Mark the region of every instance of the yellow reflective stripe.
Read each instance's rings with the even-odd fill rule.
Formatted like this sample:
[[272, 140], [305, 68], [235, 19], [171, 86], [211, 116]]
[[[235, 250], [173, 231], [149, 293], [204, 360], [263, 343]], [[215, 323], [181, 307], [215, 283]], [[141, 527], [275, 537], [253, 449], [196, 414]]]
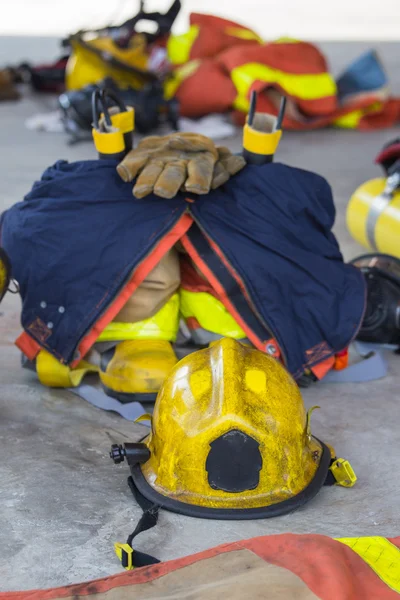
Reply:
[[364, 110], [356, 110], [336, 119], [333, 123], [334, 126], [342, 128], [351, 129], [356, 129], [358, 126], [361, 119], [364, 115]]
[[254, 32], [252, 30], [235, 27], [228, 27], [224, 30], [227, 35], [241, 39], [246, 40], [254, 40], [259, 42], [260, 44], [263, 43], [263, 39]]
[[84, 361], [81, 361], [78, 366], [74, 369], [62, 364], [53, 356], [45, 350], [41, 350], [36, 360], [36, 369], [39, 380], [42, 384], [48, 387], [63, 388], [76, 387], [80, 385], [85, 375], [91, 372], [98, 372], [99, 368]]
[[370, 106], [366, 108], [356, 110], [336, 119], [333, 123], [334, 126], [342, 128], [353, 129], [357, 128], [361, 120], [365, 115], [382, 111], [382, 103], [376, 102]]
[[248, 93], [255, 80], [262, 81], [271, 84], [279, 84], [285, 91], [288, 95], [307, 100], [313, 100], [336, 95], [337, 90], [335, 82], [329, 73], [313, 74], [295, 74], [289, 73], [268, 67], [259, 63], [248, 63], [232, 69], [231, 77], [238, 93], [238, 96], [234, 103], [235, 108], [247, 112], [249, 107]]
[[176, 93], [183, 80], [189, 77], [200, 67], [201, 61], [199, 60], [193, 60], [175, 70], [171, 78], [167, 79], [164, 85], [164, 97], [168, 100], [175, 96]]
[[386, 538], [378, 536], [370, 537], [348, 538], [336, 538], [337, 541], [348, 546], [362, 558], [374, 571], [383, 582], [394, 591], [400, 593], [400, 550]]
[[169, 300], [153, 317], [140, 321], [132, 323], [111, 322], [103, 331], [97, 341], [99, 342], [110, 341], [121, 341], [145, 339], [152, 340], [150, 339], [169, 341], [175, 341], [179, 327], [179, 294], [175, 293]]
[[181, 313], [184, 318], [194, 317], [202, 328], [213, 333], [236, 339], [244, 339], [246, 335], [220, 301], [210, 294], [202, 292], [190, 292], [186, 290], [180, 290], [180, 307]]
[[248, 113], [250, 107], [250, 103], [248, 97], [238, 95], [240, 96], [237, 96], [233, 103], [233, 106], [235, 109], [245, 113]]
[[195, 40], [197, 39], [200, 29], [200, 27], [196, 25], [192, 25], [186, 33], [179, 35], [171, 35], [168, 40], [166, 46], [168, 59], [172, 64], [177, 65], [189, 62], [191, 49]]
[[287, 37], [283, 36], [273, 41], [272, 43], [277, 44], [287, 44], [291, 43], [292, 44], [299, 43], [303, 43], [302, 40], [299, 40], [295, 38]]

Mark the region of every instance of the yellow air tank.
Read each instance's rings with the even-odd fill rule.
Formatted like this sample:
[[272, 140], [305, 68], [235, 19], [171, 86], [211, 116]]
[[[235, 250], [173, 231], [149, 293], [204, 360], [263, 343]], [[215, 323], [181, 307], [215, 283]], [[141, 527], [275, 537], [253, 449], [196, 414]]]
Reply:
[[366, 248], [375, 251], [392, 255], [400, 258], [400, 173], [396, 173], [386, 179], [379, 178], [368, 181], [360, 186], [351, 197], [347, 210], [347, 224], [349, 231], [353, 238]]
[[366, 248], [373, 251], [388, 254], [400, 258], [400, 143], [396, 140], [386, 145], [378, 156], [375, 162], [381, 165], [386, 173], [386, 177], [372, 179], [362, 184], [353, 194], [347, 207], [347, 224], [349, 231], [353, 238]]

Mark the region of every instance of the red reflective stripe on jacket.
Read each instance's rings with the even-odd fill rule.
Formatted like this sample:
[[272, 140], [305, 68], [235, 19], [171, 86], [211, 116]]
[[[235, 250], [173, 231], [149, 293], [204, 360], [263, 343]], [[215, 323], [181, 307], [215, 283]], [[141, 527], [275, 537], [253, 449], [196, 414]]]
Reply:
[[167, 233], [154, 249], [152, 253], [143, 261], [135, 271], [131, 279], [124, 288], [105, 313], [81, 341], [78, 347], [78, 356], [70, 365], [75, 368], [93, 345], [107, 325], [114, 319], [138, 287], [161, 259], [174, 245], [189, 228], [193, 222], [192, 216], [184, 214], [176, 224], [171, 231]]

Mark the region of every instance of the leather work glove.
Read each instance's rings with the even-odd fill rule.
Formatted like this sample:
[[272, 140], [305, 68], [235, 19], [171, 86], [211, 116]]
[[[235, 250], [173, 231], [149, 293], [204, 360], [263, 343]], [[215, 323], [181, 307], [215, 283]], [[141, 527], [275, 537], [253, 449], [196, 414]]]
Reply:
[[137, 177], [132, 193], [138, 198], [142, 198], [152, 193], [163, 198], [173, 198], [179, 190], [196, 194], [205, 194], [224, 183], [245, 165], [244, 159], [239, 156], [233, 156], [227, 148], [216, 148], [212, 140], [203, 135], [190, 133], [174, 133], [166, 136], [151, 136], [141, 141], [136, 148], [130, 151], [118, 166], [117, 170], [121, 178], [127, 182]]
[[242, 155], [233, 155], [227, 147], [217, 147], [218, 155], [218, 159], [214, 167], [213, 176], [211, 184], [211, 189], [215, 189], [219, 187], [229, 180], [230, 177], [238, 172], [246, 165], [246, 161]]

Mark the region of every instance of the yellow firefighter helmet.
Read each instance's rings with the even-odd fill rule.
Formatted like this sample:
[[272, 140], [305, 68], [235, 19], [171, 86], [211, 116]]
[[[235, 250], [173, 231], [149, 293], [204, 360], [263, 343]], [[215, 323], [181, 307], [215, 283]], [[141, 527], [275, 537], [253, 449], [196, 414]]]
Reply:
[[147, 68], [148, 58], [146, 46], [146, 40], [143, 35], [139, 34], [133, 37], [128, 48], [119, 48], [111, 37], [99, 37], [86, 41], [83, 36], [75, 35], [69, 39], [72, 51], [66, 67], [66, 90], [79, 90], [88, 85], [97, 83], [107, 77], [111, 77], [122, 88], [131, 87], [135, 89], [141, 89], [145, 83], [155, 79], [154, 75]]
[[155, 504], [175, 512], [197, 517], [232, 519], [264, 518], [292, 511], [316, 495], [330, 474], [332, 481], [347, 486], [352, 485], [356, 479], [347, 461], [334, 459], [332, 450], [310, 434], [309, 421], [298, 386], [282, 365], [275, 359], [235, 340], [226, 338], [181, 360], [166, 379], [158, 395], [152, 419], [151, 432], [141, 443], [113, 447], [112, 456], [117, 463], [126, 457], [131, 467], [133, 483], [140, 495]]

